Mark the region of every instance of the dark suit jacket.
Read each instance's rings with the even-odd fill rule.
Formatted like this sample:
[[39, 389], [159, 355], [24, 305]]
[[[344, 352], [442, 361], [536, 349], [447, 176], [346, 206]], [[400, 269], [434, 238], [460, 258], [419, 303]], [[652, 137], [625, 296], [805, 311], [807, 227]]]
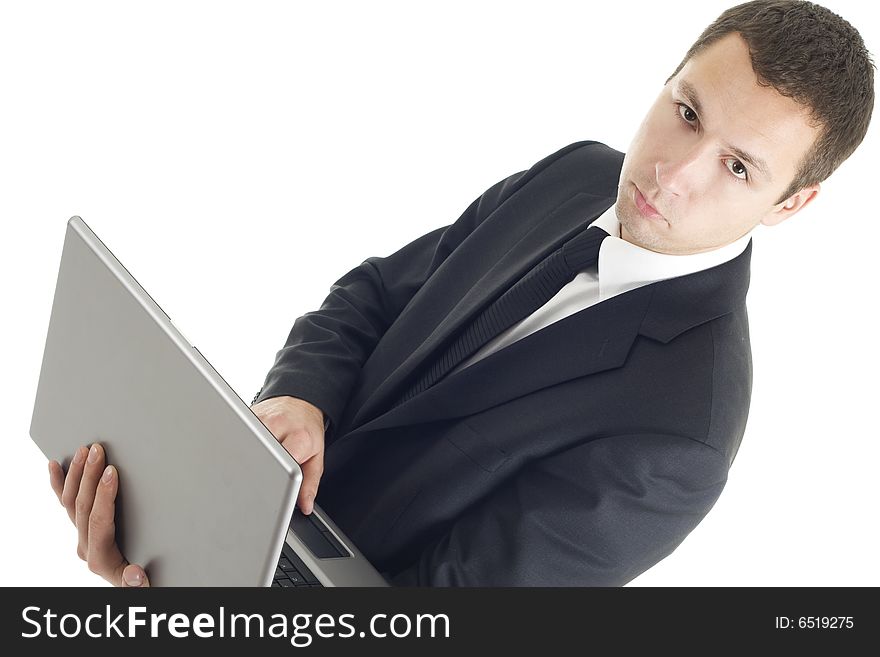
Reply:
[[741, 255], [716, 267], [638, 287], [562, 319], [447, 377], [397, 408], [390, 407], [460, 328], [545, 256], [580, 231], [615, 201], [623, 154], [595, 141], [580, 141], [567, 146], [490, 187], [452, 224], [424, 235], [387, 257], [370, 257], [339, 279], [320, 308], [297, 318], [257, 400], [288, 394], [312, 402], [329, 417], [324, 471], [316, 501], [393, 584], [445, 586], [623, 585], [672, 552], [712, 507], [723, 488], [746, 426], [751, 391], [752, 367], [746, 307], [751, 241]]

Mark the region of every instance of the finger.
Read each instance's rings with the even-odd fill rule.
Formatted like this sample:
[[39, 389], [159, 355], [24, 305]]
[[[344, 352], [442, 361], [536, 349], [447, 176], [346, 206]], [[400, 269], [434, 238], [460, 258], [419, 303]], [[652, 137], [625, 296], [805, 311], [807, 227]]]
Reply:
[[123, 571], [122, 586], [125, 587], [149, 587], [150, 585], [149, 580], [143, 568], [138, 565], [130, 564], [125, 567]]
[[89, 569], [102, 577], [115, 586], [123, 586], [123, 570], [129, 565], [119, 550], [115, 535], [115, 501], [118, 489], [118, 476], [114, 466], [108, 465], [103, 472], [98, 485], [86, 524], [87, 534], [87, 561]]
[[306, 515], [311, 514], [320, 479], [323, 473], [324, 439], [323, 432], [319, 430], [308, 431], [305, 426], [283, 435], [279, 439], [282, 445], [300, 465], [303, 475], [297, 502], [300, 509]]
[[74, 525], [76, 526], [75, 503], [79, 488], [88, 449], [82, 445], [75, 453], [68, 469], [63, 488], [61, 501]]
[[78, 532], [78, 553], [82, 559], [86, 560], [89, 550], [89, 523], [98, 484], [104, 470], [104, 451], [100, 444], [94, 443], [89, 450], [75, 503], [76, 521]]
[[50, 460], [48, 463], [48, 467], [50, 480], [50, 484], [60, 504], [61, 502], [64, 483], [64, 470], [60, 463], [54, 460]]
[[323, 473], [323, 451], [306, 461], [300, 465], [303, 473], [303, 478], [298, 497], [298, 504], [302, 512], [307, 515], [312, 512], [320, 480]]

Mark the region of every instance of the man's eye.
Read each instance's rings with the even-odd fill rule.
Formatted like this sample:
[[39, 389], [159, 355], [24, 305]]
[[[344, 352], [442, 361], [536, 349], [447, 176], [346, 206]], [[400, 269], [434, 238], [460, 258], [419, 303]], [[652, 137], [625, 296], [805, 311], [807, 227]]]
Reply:
[[681, 116], [687, 123], [691, 124], [698, 119], [698, 118], [694, 111], [689, 107], [681, 103], [678, 103], [678, 111]]
[[726, 161], [728, 163], [732, 163], [732, 166], [728, 164], [728, 169], [738, 178], [741, 180], [746, 180], [748, 176], [747, 171], [743, 164], [737, 160], [729, 157]]

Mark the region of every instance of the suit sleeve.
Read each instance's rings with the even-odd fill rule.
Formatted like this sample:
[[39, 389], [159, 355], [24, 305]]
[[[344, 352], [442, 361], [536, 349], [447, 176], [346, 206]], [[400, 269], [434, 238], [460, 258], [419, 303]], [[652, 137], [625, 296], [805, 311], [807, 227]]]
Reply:
[[382, 573], [395, 586], [622, 586], [670, 554], [698, 524], [712, 507], [726, 484], [728, 465], [721, 453], [703, 443], [684, 437], [658, 434], [634, 434], [597, 439], [525, 465], [514, 477], [454, 521], [448, 531], [424, 550], [414, 564], [398, 573]]
[[378, 342], [412, 297], [463, 240], [524, 183], [530, 169], [515, 173], [496, 183], [473, 201], [456, 221], [422, 236], [387, 257], [370, 257], [336, 281], [319, 309], [305, 314], [296, 319], [283, 348], [278, 351], [261, 389], [250, 404], [277, 396], [294, 396], [308, 401], [323, 411], [325, 418], [325, 429], [338, 421], [359, 372]]

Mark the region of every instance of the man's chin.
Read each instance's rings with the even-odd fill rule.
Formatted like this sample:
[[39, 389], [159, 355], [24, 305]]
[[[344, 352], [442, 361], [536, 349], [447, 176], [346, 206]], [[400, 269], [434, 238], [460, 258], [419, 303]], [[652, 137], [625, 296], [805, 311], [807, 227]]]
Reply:
[[636, 246], [659, 253], [665, 253], [663, 246], [663, 241], [657, 233], [657, 223], [646, 219], [640, 216], [633, 220], [625, 216], [619, 217], [620, 229], [620, 238]]

